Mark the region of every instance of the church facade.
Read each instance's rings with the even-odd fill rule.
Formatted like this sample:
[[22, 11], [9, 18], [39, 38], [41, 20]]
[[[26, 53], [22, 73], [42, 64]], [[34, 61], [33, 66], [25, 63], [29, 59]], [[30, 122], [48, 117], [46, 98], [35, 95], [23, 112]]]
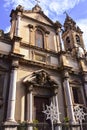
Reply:
[[[6, 125], [19, 124], [17, 123], [22, 122], [33, 123], [36, 119], [39, 123], [46, 122], [46, 116], [43, 112], [46, 108], [47, 104], [49, 107], [51, 103], [56, 106], [58, 117], [55, 123], [63, 124], [67, 119], [69, 124], [73, 125], [77, 125], [80, 123], [75, 114], [75, 109], [78, 105], [80, 109], [83, 108], [84, 113], [87, 113], [87, 63], [86, 50], [85, 48], [81, 29], [77, 26], [75, 21], [71, 17], [67, 15], [62, 30], [62, 25], [57, 20], [55, 23], [45, 15], [40, 6], [37, 4], [30, 10], [26, 10], [20, 5], [14, 10], [12, 10], [10, 15], [11, 19], [11, 27], [10, 32], [6, 34], [0, 29], [0, 82], [1, 80], [0, 87], [0, 122]], [[86, 122], [86, 115], [85, 118], [85, 122]], [[79, 130], [79, 126], [78, 129]]]

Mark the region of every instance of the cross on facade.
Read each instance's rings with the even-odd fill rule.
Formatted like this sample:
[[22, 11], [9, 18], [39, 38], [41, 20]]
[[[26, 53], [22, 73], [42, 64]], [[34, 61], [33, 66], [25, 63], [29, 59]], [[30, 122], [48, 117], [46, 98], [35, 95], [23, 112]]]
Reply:
[[40, 2], [40, 0], [34, 0], [37, 2], [37, 6]]

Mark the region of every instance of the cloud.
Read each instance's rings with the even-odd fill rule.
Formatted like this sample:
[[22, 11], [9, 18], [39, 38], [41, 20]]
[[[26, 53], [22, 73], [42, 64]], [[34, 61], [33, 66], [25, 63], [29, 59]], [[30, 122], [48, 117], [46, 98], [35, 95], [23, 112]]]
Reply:
[[11, 26], [10, 26], [6, 27], [6, 28], [4, 32], [7, 33], [10, 31]]
[[[58, 20], [55, 18], [60, 17], [61, 14], [63, 14], [63, 12], [73, 8], [78, 4], [83, 1], [86, 1], [84, 0], [61, 0], [63, 1], [59, 0], [41, 0], [40, 5], [42, 8], [45, 14], [49, 17], [54, 20], [54, 19]], [[7, 8], [11, 8], [9, 7], [14, 8], [16, 8], [19, 4], [24, 6], [25, 9], [31, 9], [36, 4], [34, 0], [4, 0], [4, 7]], [[87, 35], [86, 37], [87, 33], [87, 28], [86, 30], [87, 26], [86, 27], [87, 23], [87, 19], [82, 19], [77, 21], [77, 25], [79, 25], [79, 26], [84, 33], [83, 32], [83, 36], [86, 46], [87, 49]], [[9, 28], [8, 26], [5, 31], [6, 33], [9, 29]]]
[[[72, 8], [80, 2], [84, 0], [61, 0], [63, 1], [59, 0], [41, 0], [40, 4], [44, 12], [47, 12], [45, 13], [49, 15], [51, 12], [58, 14], [56, 15], [58, 15], [64, 12], [64, 11]], [[31, 8], [36, 4], [34, 0], [4, 0], [5, 4], [4, 5], [5, 8], [9, 8], [11, 5], [13, 9], [14, 8], [18, 5], [20, 4], [24, 6], [26, 9], [30, 9]]]
[[33, 6], [32, 0], [4, 0], [4, 6], [5, 8], [9, 8], [11, 5], [12, 8], [16, 8], [19, 4], [24, 6], [24, 7], [28, 8], [32, 6]]
[[81, 19], [77, 21], [77, 25], [80, 27], [83, 32], [83, 37], [84, 43], [86, 47], [87, 50], [87, 19]]

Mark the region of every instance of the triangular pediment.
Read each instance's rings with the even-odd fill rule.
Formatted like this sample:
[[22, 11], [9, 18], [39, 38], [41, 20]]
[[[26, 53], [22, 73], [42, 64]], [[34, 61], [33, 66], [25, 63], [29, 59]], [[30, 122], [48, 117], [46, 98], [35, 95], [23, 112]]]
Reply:
[[26, 77], [23, 81], [23, 83], [28, 84], [26, 85], [30, 84], [29, 85], [31, 84], [37, 86], [50, 88], [48, 87], [58, 87], [58, 85], [57, 81], [54, 80], [47, 72], [42, 69], [43, 70], [39, 70], [32, 73]]
[[24, 12], [23, 15], [24, 16], [31, 19], [36, 20], [39, 22], [52, 26], [54, 25], [53, 21], [48, 18], [44, 13], [36, 12]]

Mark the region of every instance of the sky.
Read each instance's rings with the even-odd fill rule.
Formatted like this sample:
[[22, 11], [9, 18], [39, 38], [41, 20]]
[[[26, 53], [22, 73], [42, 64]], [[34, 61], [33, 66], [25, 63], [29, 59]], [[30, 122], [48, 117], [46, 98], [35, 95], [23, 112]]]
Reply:
[[[74, 20], [81, 29], [83, 32], [83, 36], [84, 42], [86, 46], [87, 49], [87, 0], [39, 0], [40, 2], [39, 4], [43, 11], [49, 18], [55, 22], [55, 21], [59, 21], [63, 25], [66, 15], [63, 13], [66, 11], [70, 17]], [[10, 14], [11, 10], [16, 8], [19, 4], [23, 6], [25, 10], [26, 9], [31, 10], [36, 4], [38, 0], [0, 0], [0, 29], [4, 30], [5, 34], [6, 33], [9, 31], [10, 25]]]

